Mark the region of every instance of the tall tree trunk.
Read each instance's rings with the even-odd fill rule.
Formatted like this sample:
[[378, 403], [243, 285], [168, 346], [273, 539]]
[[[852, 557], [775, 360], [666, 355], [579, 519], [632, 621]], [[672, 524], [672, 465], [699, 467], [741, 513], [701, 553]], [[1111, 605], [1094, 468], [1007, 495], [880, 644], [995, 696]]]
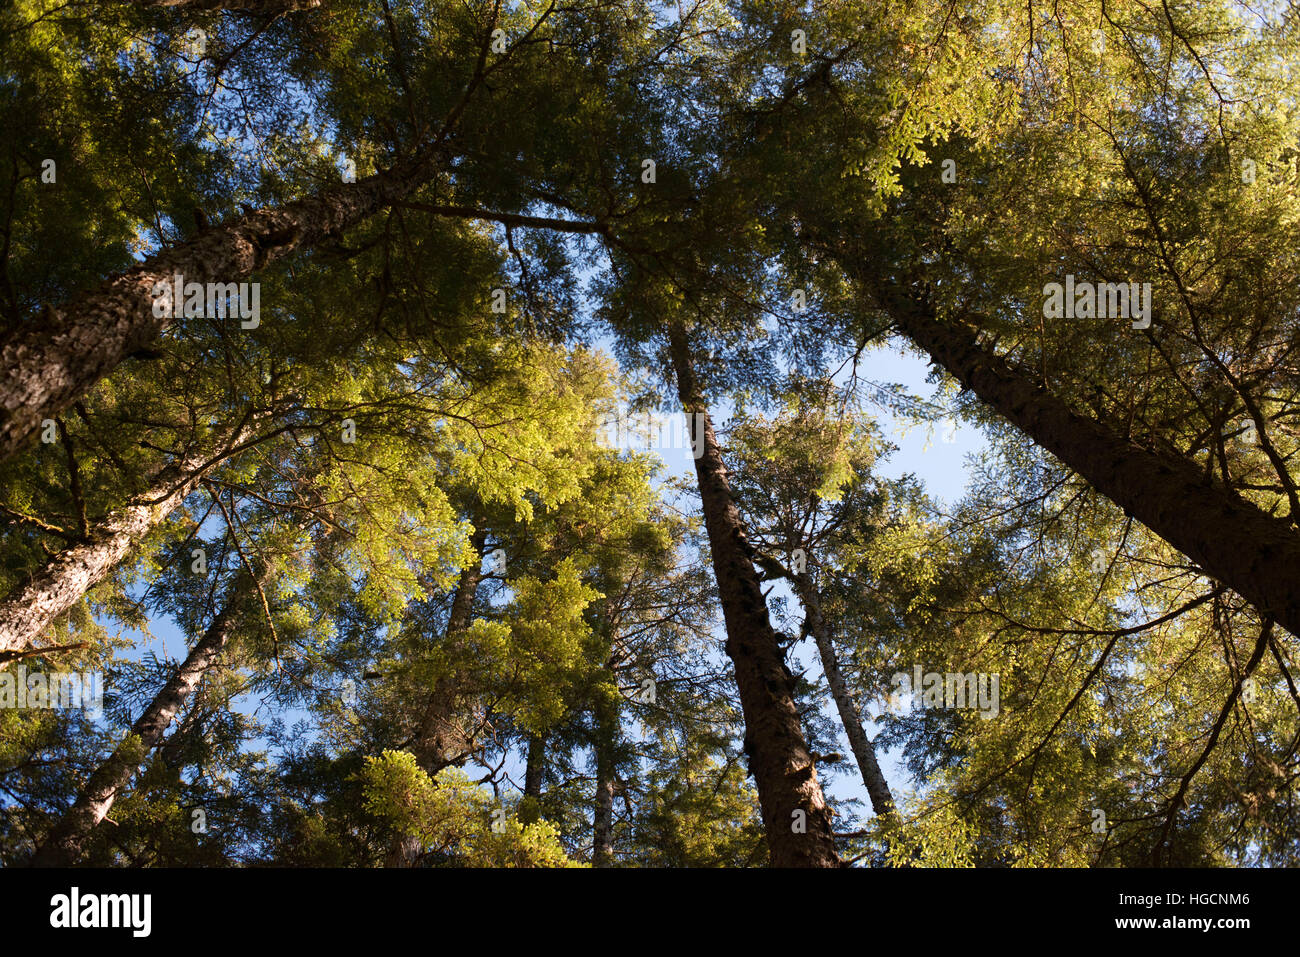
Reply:
[[519, 822], [525, 826], [537, 822], [541, 817], [540, 801], [542, 794], [546, 754], [546, 740], [543, 734], [530, 734], [528, 738], [523, 796], [519, 811]]
[[613, 811], [615, 784], [608, 764], [600, 765], [598, 755], [596, 798], [593, 819], [593, 846], [592, 865], [597, 868], [610, 867], [613, 861], [613, 845], [612, 841]]
[[840, 668], [828, 625], [822, 613], [819, 595], [810, 575], [805, 572], [792, 577], [796, 592], [805, 611], [805, 626], [815, 640], [826, 677], [846, 734], [876, 815], [882, 817], [895, 815], [895, 805], [889, 787], [878, 763], [873, 744], [866, 735], [856, 703]]
[[111, 511], [93, 526], [86, 538], [58, 552], [30, 576], [13, 587], [0, 602], [0, 664], [22, 653], [53, 620], [72, 606], [123, 559], [131, 548], [172, 512], [196, 488], [209, 469], [242, 448], [252, 435], [252, 427], [244, 424], [218, 454], [193, 449], [157, 473], [150, 488], [121, 507]]
[[617, 709], [603, 702], [598, 702], [594, 710], [595, 739], [596, 785], [593, 819], [593, 840], [592, 863], [594, 867], [610, 867], [613, 861], [613, 805], [615, 789], [615, 772], [614, 747], [619, 734]]
[[529, 735], [525, 777], [524, 796], [540, 800], [542, 792], [542, 786], [545, 763], [545, 738], [539, 734]]
[[675, 320], [668, 327], [669, 351], [676, 376], [678, 394], [686, 415], [702, 421], [701, 453], [695, 460], [698, 483], [727, 633], [726, 650], [733, 663], [746, 727], [745, 749], [758, 792], [772, 864], [779, 867], [811, 866], [830, 867], [842, 865], [835, 848], [831, 819], [792, 696], [795, 680], [785, 664], [751, 558], [753, 554], [730, 491], [727, 473], [694, 371], [685, 329]]
[[[460, 675], [455, 673], [438, 677], [421, 716], [418, 727], [410, 749], [420, 767], [432, 776], [453, 762], [456, 748], [464, 745], [463, 734], [456, 724], [459, 700], [464, 682]], [[486, 529], [477, 526], [471, 538], [473, 554], [469, 563], [461, 572], [451, 606], [443, 646], [449, 654], [454, 655], [471, 623], [474, 604], [482, 577], [481, 565], [486, 541]], [[411, 867], [417, 862], [422, 847], [418, 838], [406, 834], [392, 845], [385, 859], [386, 867]]]
[[8, 458], [38, 429], [43, 419], [53, 417], [116, 367], [125, 356], [148, 345], [174, 321], [170, 316], [155, 316], [152, 295], [156, 283], [171, 282], [177, 273], [187, 282], [234, 282], [244, 280], [269, 262], [338, 234], [410, 194], [432, 175], [432, 147], [422, 157], [347, 185], [341, 183], [281, 207], [260, 210], [201, 232], [195, 238], [146, 258], [142, 263], [58, 307], [47, 307], [37, 318], [19, 324], [0, 345], [0, 462]]
[[[437, 681], [424, 710], [412, 750], [420, 766], [432, 775], [448, 765], [453, 758], [456, 747], [463, 744], [463, 734], [455, 724], [458, 708], [458, 700], [464, 681], [460, 674], [442, 675]], [[471, 624], [474, 605], [482, 578], [481, 564], [486, 542], [486, 529], [477, 528], [471, 538], [473, 553], [470, 563], [461, 572], [449, 614], [443, 645], [449, 655], [455, 654]]]
[[932, 307], [868, 276], [860, 276], [901, 330], [967, 388], [1090, 483], [1098, 491], [1202, 567], [1206, 574], [1238, 592], [1261, 612], [1296, 635], [1300, 633], [1300, 533], [1284, 519], [1270, 516], [1228, 487], [1208, 479], [1203, 470], [1181, 455], [1141, 448], [1106, 425], [1078, 413], [1042, 387], [1032, 375], [981, 346], [971, 325], [954, 317], [940, 323]]
[[361, 222], [408, 196], [433, 177], [443, 146], [483, 80], [496, 10], [485, 30], [474, 70], [466, 89], [433, 138], [412, 157], [351, 184], [340, 183], [283, 206], [255, 211], [227, 224], [204, 230], [195, 238], [146, 258], [142, 263], [56, 308], [47, 306], [37, 319], [19, 324], [0, 343], [0, 462], [10, 457], [39, 428], [42, 420], [58, 413], [115, 368], [124, 357], [148, 345], [171, 323], [172, 317], [154, 315], [153, 291], [157, 283], [182, 275], [186, 282], [235, 282], [301, 248], [309, 248]]
[[32, 866], [72, 866], [80, 858], [94, 829], [109, 812], [119, 793], [129, 782], [152, 750], [160, 744], [167, 729], [226, 646], [238, 619], [238, 607], [252, 585], [250, 577], [241, 573], [226, 599], [223, 607], [198, 643], [133, 725], [128, 735], [108, 759], [95, 770], [79, 793], [73, 805], [56, 824], [32, 859]]

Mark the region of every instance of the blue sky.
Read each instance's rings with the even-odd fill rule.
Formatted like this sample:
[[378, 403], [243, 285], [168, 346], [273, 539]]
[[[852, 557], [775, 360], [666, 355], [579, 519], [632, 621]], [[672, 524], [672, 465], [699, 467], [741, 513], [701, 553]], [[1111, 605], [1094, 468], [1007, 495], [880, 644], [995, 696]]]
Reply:
[[[898, 447], [896, 452], [877, 465], [876, 471], [882, 478], [897, 478], [910, 473], [922, 481], [929, 496], [950, 507], [964, 495], [969, 477], [969, 462], [987, 447], [983, 433], [955, 417], [942, 426], [916, 425], [879, 406], [873, 411], [884, 437]], [[927, 381], [932, 369], [918, 354], [884, 344], [865, 354], [859, 366], [859, 375], [881, 384], [898, 383], [912, 396], [946, 407], [935, 383]], [[664, 462], [668, 475], [694, 479], [694, 464], [687, 444], [664, 441], [661, 448], [652, 448]], [[825, 786], [836, 798], [861, 800], [864, 812], [869, 814], [870, 803], [855, 764], [850, 764], [848, 772], [835, 775]], [[914, 785], [896, 753], [878, 753], [882, 769], [896, 795]], [[809, 678], [822, 675], [817, 654], [810, 640], [791, 650], [791, 667], [798, 671], [806, 668]], [[786, 596], [788, 608], [799, 609], [792, 595], [779, 584], [773, 594]], [[839, 752], [851, 755], [847, 739], [840, 731]], [[841, 726], [828, 697], [825, 710], [834, 717], [835, 728]], [[859, 701], [866, 713], [878, 714], [876, 705]], [[725, 424], [725, 411], [715, 414], [719, 428]], [[869, 723], [866, 727], [868, 735], [874, 738], [879, 729]]]
[[[981, 451], [985, 445], [982, 433], [955, 420], [951, 429], [946, 422], [935, 426], [911, 424], [882, 407], [873, 409], [884, 437], [898, 447], [890, 457], [878, 463], [876, 471], [881, 477], [895, 478], [911, 472], [922, 481], [929, 496], [951, 505], [961, 497], [968, 481], [968, 457]], [[921, 357], [886, 343], [865, 354], [857, 370], [860, 376], [880, 384], [899, 383], [910, 395], [942, 405], [934, 384], [926, 381], [931, 369]], [[136, 645], [124, 655], [137, 660], [148, 652], [179, 663], [197, 636], [185, 636], [171, 619], [162, 618], [151, 620], [152, 640], [135, 632]], [[657, 449], [669, 474], [694, 479], [694, 468], [688, 444]], [[868, 809], [867, 796], [854, 766], [848, 772], [836, 775], [827, 788], [841, 798], [859, 798]], [[896, 793], [911, 785], [906, 773], [892, 754], [881, 754], [882, 768]], [[810, 642], [792, 650], [792, 668], [808, 668], [808, 676], [821, 675], [815, 651]], [[522, 782], [522, 755], [515, 755], [504, 768], [515, 782]], [[238, 710], [248, 714], [258, 709], [261, 702], [246, 695], [231, 704]], [[578, 270], [579, 285], [587, 287], [596, 270], [593, 265]], [[279, 713], [289, 725], [310, 715], [297, 710]], [[714, 410], [716, 423], [723, 426], [729, 406], [724, 400]], [[788, 607], [797, 611], [799, 606], [787, 592]], [[850, 754], [847, 744], [841, 733], [840, 752]], [[868, 724], [868, 733], [874, 737], [877, 729]], [[361, 694], [365, 693], [364, 682], [357, 682]], [[564, 215], [544, 208], [543, 214]], [[833, 707], [827, 699], [827, 707], [834, 717]], [[501, 235], [504, 246], [504, 230], [496, 228]], [[590, 301], [584, 298], [584, 306], [590, 308]], [[245, 140], [243, 149], [252, 146]]]
[[[968, 479], [968, 461], [986, 446], [981, 432], [954, 419], [955, 429], [912, 424], [879, 407], [874, 411], [883, 435], [899, 448], [887, 459], [878, 464], [877, 471], [882, 477], [895, 478], [910, 472], [924, 482], [928, 494], [951, 506], [963, 495]], [[885, 344], [865, 355], [858, 373], [878, 383], [900, 383], [912, 396], [942, 404], [936, 385], [926, 380], [931, 368], [917, 355]], [[139, 643], [127, 656], [135, 659], [148, 652], [177, 661], [183, 659], [194, 638], [185, 636], [172, 620], [159, 618], [150, 623], [155, 637], [151, 642], [136, 634]], [[854, 764], [825, 783], [828, 791], [839, 798], [861, 800], [864, 812], [869, 813], [869, 801]], [[687, 445], [664, 441], [661, 448], [653, 449], [664, 462], [667, 475], [694, 478], [694, 465]], [[880, 753], [882, 768], [896, 794], [914, 786], [895, 754]], [[809, 677], [822, 674], [816, 652], [810, 641], [793, 648], [791, 665], [797, 670], [806, 669]], [[515, 782], [522, 783], [522, 755], [514, 755], [504, 768]], [[247, 696], [232, 705], [247, 714], [258, 707], [259, 701]], [[281, 713], [288, 724], [309, 716], [304, 712]], [[839, 750], [849, 756], [848, 742], [841, 731]], [[874, 703], [861, 702], [868, 715], [879, 712]], [[825, 706], [840, 727], [830, 699]], [[873, 738], [879, 730], [869, 722], [867, 732]], [[798, 605], [787, 592], [789, 607], [798, 610]], [[725, 425], [725, 412], [720, 417]]]

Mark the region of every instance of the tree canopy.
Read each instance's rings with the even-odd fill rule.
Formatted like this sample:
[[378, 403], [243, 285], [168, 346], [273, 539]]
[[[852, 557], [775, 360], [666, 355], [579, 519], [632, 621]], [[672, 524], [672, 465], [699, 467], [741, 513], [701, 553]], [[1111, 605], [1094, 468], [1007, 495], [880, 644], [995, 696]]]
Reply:
[[[811, 0], [175, 0], [12, 0], [0, 21], [0, 865], [433, 867], [1296, 866], [1300, 861], [1300, 12], [1294, 4]], [[936, 494], [937, 475], [902, 465], [893, 426], [979, 436], [960, 497]], [[890, 380], [918, 361], [930, 364], [931, 396]]]

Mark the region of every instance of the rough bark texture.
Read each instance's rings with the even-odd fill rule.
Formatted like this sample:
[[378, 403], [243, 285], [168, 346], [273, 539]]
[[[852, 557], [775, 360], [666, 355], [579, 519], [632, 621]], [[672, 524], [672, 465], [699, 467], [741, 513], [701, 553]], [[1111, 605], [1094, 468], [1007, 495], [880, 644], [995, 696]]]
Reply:
[[[459, 675], [453, 674], [438, 678], [420, 717], [418, 728], [410, 749], [420, 767], [432, 776], [453, 762], [457, 749], [465, 745], [464, 733], [456, 721], [462, 682]], [[473, 551], [469, 564], [462, 570], [453, 599], [442, 647], [452, 654], [471, 623], [473, 608], [482, 576], [481, 565], [486, 539], [486, 531], [480, 528], [475, 530], [471, 540]], [[388, 851], [385, 863], [387, 867], [412, 867], [418, 861], [421, 851], [420, 839], [410, 835], [400, 838]]]
[[525, 779], [524, 796], [540, 800], [542, 792], [542, 785], [545, 762], [545, 739], [539, 735], [530, 735], [525, 772]]
[[614, 791], [615, 785], [607, 767], [601, 768], [598, 764], [593, 830], [593, 850], [592, 863], [594, 867], [610, 867], [613, 859], [612, 831]]
[[793, 577], [796, 591], [805, 611], [805, 626], [816, 642], [823, 668], [844, 729], [870, 798], [876, 816], [892, 816], [895, 812], [895, 805], [888, 785], [877, 760], [873, 746], [863, 727], [856, 703], [840, 668], [828, 625], [823, 615], [817, 590], [809, 575], [805, 573]]
[[175, 673], [134, 723], [127, 737], [107, 760], [94, 771], [78, 795], [73, 805], [57, 823], [32, 859], [32, 866], [72, 866], [79, 859], [94, 828], [106, 817], [118, 794], [129, 782], [150, 752], [160, 744], [167, 729], [227, 644], [236, 623], [238, 605], [251, 586], [251, 578], [242, 575], [221, 611]]
[[613, 862], [613, 807], [615, 788], [615, 770], [613, 756], [613, 746], [616, 735], [617, 715], [612, 708], [598, 703], [593, 715], [596, 731], [595, 751], [596, 765], [596, 786], [593, 816], [593, 840], [592, 863], [593, 867], [610, 867]]
[[[419, 765], [432, 775], [448, 765], [458, 746], [464, 745], [462, 730], [456, 722], [461, 681], [460, 676], [452, 674], [439, 677], [426, 705], [412, 749]], [[482, 577], [481, 562], [486, 540], [486, 532], [479, 528], [472, 536], [473, 555], [469, 564], [462, 570], [450, 610], [443, 646], [452, 655], [472, 622], [473, 607]]]
[[246, 441], [252, 432], [246, 427], [240, 430], [222, 453], [193, 450], [160, 471], [152, 481], [151, 487], [94, 525], [85, 539], [60, 551], [26, 579], [15, 586], [0, 602], [0, 664], [27, 649], [38, 635], [123, 560], [130, 549], [171, 512], [196, 488], [208, 469], [229, 455], [229, 449]]
[[347, 229], [410, 193], [428, 177], [432, 162], [411, 162], [349, 184], [339, 184], [285, 206], [253, 212], [231, 223], [204, 230], [191, 240], [163, 251], [81, 295], [16, 326], [0, 346], [0, 462], [12, 455], [42, 424], [88, 390], [131, 353], [147, 346], [174, 320], [154, 315], [152, 294], [155, 284], [181, 274], [186, 282], [234, 282], [244, 280], [267, 263]]
[[759, 796], [772, 863], [776, 867], [832, 867], [841, 865], [834, 843], [831, 819], [792, 696], [795, 680], [785, 664], [752, 561], [753, 550], [746, 538], [711, 422], [695, 376], [686, 334], [679, 324], [668, 327], [671, 360], [676, 374], [679, 398], [687, 415], [700, 414], [704, 421], [702, 454], [694, 461], [727, 634], [726, 650], [733, 663], [746, 727], [745, 749]]
[[1226, 486], [1208, 479], [1201, 467], [1175, 454], [1141, 448], [1109, 427], [1076, 412], [1046, 390], [1030, 375], [980, 345], [972, 326], [959, 320], [937, 321], [930, 306], [898, 290], [876, 287], [877, 297], [901, 331], [927, 352], [955, 378], [1124, 510], [1201, 566], [1206, 574], [1233, 589], [1294, 635], [1300, 635], [1300, 535], [1286, 520], [1270, 516]]

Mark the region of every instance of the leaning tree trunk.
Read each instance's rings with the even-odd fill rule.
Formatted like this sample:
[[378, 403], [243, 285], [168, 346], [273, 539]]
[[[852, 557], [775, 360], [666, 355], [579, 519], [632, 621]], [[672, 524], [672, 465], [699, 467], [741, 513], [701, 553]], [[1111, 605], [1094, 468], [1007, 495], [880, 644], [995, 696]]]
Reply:
[[360, 222], [411, 193], [432, 175], [431, 149], [423, 157], [349, 184], [341, 183], [281, 207], [255, 211], [232, 222], [202, 231], [193, 239], [160, 252], [120, 275], [57, 307], [47, 307], [38, 318], [19, 324], [0, 346], [0, 462], [12, 455], [42, 424], [87, 391], [131, 353], [149, 345], [174, 319], [155, 315], [152, 294], [156, 284], [182, 274], [184, 281], [234, 283], [297, 249], [308, 248]]
[[[463, 675], [452, 673], [438, 678], [421, 715], [411, 749], [418, 765], [432, 776], [453, 762], [457, 749], [465, 744], [463, 731], [455, 724], [464, 682]], [[476, 528], [471, 538], [472, 554], [469, 564], [461, 571], [454, 596], [442, 645], [448, 654], [454, 656], [471, 624], [473, 608], [482, 575], [481, 566], [486, 540], [486, 529]], [[417, 861], [422, 850], [418, 837], [404, 834], [388, 851], [385, 862], [387, 867], [412, 867]]]
[[252, 584], [249, 576], [241, 574], [219, 613], [185, 660], [136, 721], [127, 736], [108, 759], [95, 770], [79, 793], [73, 805], [56, 824], [32, 859], [32, 866], [71, 866], [80, 858], [94, 829], [107, 815], [121, 790], [127, 785], [151, 751], [160, 744], [167, 729], [226, 646], [236, 624], [238, 605]]
[[878, 763], [873, 744], [866, 735], [854, 698], [840, 668], [828, 625], [822, 613], [820, 598], [810, 576], [806, 572], [792, 577], [796, 592], [805, 611], [805, 626], [816, 642], [824, 672], [845, 731], [876, 815], [882, 817], [891, 817], [897, 812], [889, 787]]
[[676, 374], [678, 394], [687, 417], [698, 416], [704, 427], [693, 432], [703, 448], [695, 460], [698, 484], [728, 638], [725, 648], [734, 665], [746, 729], [745, 749], [758, 792], [772, 864], [779, 867], [832, 867], [842, 865], [836, 851], [831, 818], [792, 696], [795, 680], [786, 666], [751, 559], [753, 554], [731, 494], [726, 470], [695, 374], [685, 330], [675, 321], [668, 328], [670, 356]]
[[1038, 377], [1003, 358], [979, 343], [976, 326], [959, 315], [939, 319], [931, 301], [910, 294], [899, 282], [887, 278], [861, 246], [850, 238], [863, 233], [859, 227], [842, 221], [823, 222], [799, 210], [803, 238], [833, 260], [877, 302], [899, 330], [978, 397], [1130, 515], [1202, 567], [1205, 573], [1245, 597], [1266, 617], [1300, 636], [1300, 533], [1290, 521], [1267, 514], [1178, 454], [1140, 447], [1113, 428], [1077, 412], [1047, 389]]
[[0, 664], [22, 655], [38, 635], [123, 560], [129, 550], [165, 518], [198, 486], [207, 471], [242, 447], [252, 436], [252, 426], [243, 425], [220, 453], [193, 450], [157, 473], [150, 488], [119, 508], [113, 510], [91, 528], [87, 537], [53, 555], [45, 564], [13, 588], [0, 601]]
[[232, 283], [301, 248], [309, 248], [361, 222], [412, 193], [435, 175], [435, 160], [483, 79], [490, 41], [487, 33], [467, 88], [444, 121], [437, 135], [411, 158], [354, 183], [341, 183], [280, 207], [254, 211], [230, 223], [201, 231], [195, 238], [161, 252], [57, 308], [47, 306], [37, 319], [19, 324], [0, 344], [0, 463], [11, 456], [39, 428], [41, 421], [58, 413], [116, 367], [124, 357], [148, 345], [172, 322], [171, 317], [154, 315], [152, 292], [156, 284], [181, 274], [186, 281]]
[[1233, 589], [1291, 633], [1300, 636], [1300, 534], [1284, 519], [1270, 516], [1226, 486], [1208, 479], [1200, 467], [1175, 454], [1142, 448], [1096, 420], [1077, 413], [1026, 372], [979, 344], [974, 328], [960, 319], [937, 320], [933, 307], [869, 276], [858, 276], [873, 291], [899, 329], [970, 390], [1125, 511], [1202, 567], [1206, 574]]

